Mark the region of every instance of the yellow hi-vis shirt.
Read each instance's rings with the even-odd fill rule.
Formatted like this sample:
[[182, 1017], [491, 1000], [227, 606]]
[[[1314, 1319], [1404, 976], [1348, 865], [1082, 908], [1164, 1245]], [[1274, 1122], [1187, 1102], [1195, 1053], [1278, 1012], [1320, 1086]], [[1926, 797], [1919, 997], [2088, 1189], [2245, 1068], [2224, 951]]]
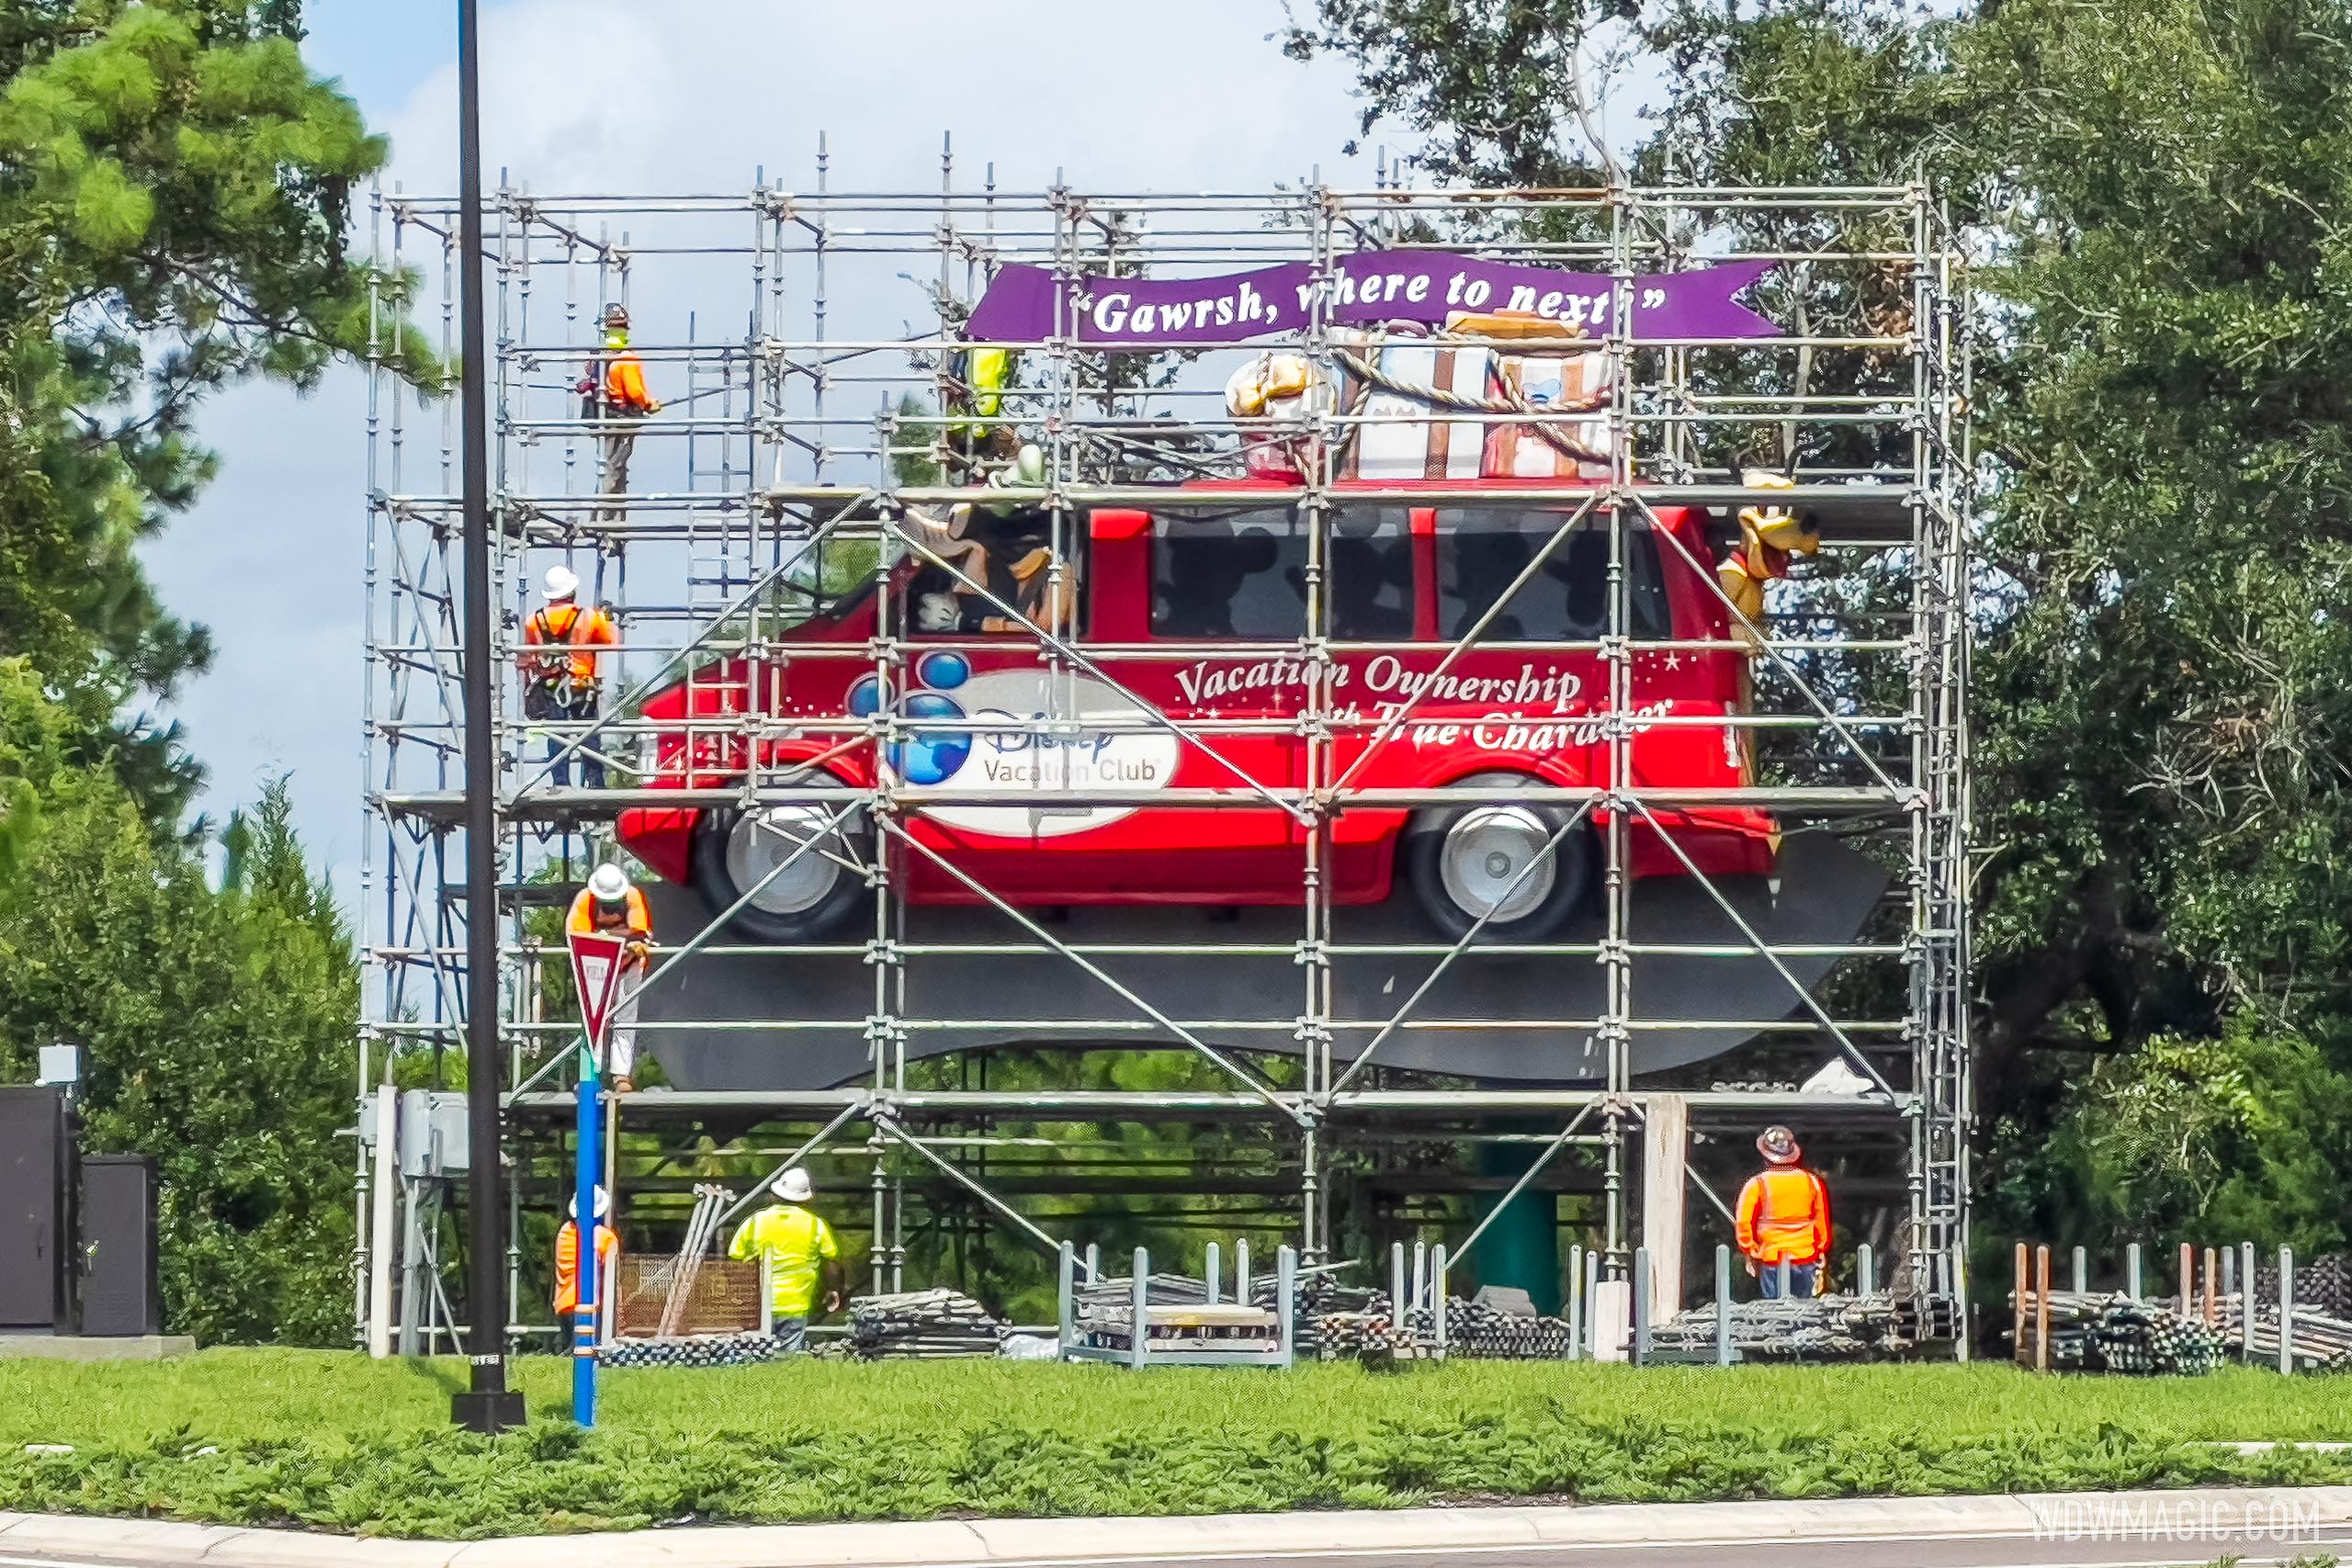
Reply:
[[832, 1231], [820, 1216], [799, 1205], [781, 1204], [764, 1208], [741, 1224], [729, 1242], [728, 1257], [745, 1260], [765, 1257], [771, 1271], [771, 1308], [776, 1318], [805, 1318], [811, 1313], [823, 1261], [838, 1258], [838, 1246]]

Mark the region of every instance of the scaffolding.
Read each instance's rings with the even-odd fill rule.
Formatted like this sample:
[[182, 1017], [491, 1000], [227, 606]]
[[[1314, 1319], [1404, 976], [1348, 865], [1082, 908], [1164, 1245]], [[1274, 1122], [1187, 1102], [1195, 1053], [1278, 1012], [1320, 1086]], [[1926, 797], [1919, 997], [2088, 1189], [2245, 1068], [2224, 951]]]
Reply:
[[[1006, 1247], [1051, 1253], [1077, 1227], [1255, 1232], [1313, 1263], [1406, 1239], [1451, 1244], [1511, 1195], [1544, 1193], [1618, 1278], [1665, 1196], [1713, 1225], [1747, 1137], [1771, 1122], [1797, 1122], [1912, 1289], [1959, 1300], [1968, 1239], [1969, 307], [1962, 253], [1927, 185], [1829, 189], [1418, 190], [1400, 184], [1186, 196], [960, 187], [945, 152], [936, 193], [837, 192], [820, 148], [813, 186], [679, 197], [545, 197], [502, 186], [489, 218], [500, 981], [514, 1217], [560, 1209], [577, 1053], [558, 919], [628, 809], [820, 813], [761, 873], [829, 854], [853, 874], [871, 913], [818, 942], [757, 942], [725, 917], [747, 904], [654, 885], [659, 945], [640, 1029], [671, 1084], [620, 1100], [605, 1159], [634, 1224], [682, 1223], [698, 1181], [752, 1191], [783, 1164], [811, 1163], [835, 1204], [854, 1189], [875, 1290]], [[466, 1011], [457, 451], [453, 369], [457, 204], [379, 191], [370, 219], [379, 275], [368, 393], [366, 984], [356, 1084], [447, 1088]], [[1442, 417], [1338, 396], [1256, 418], [1231, 412], [1227, 373], [1273, 349], [1303, 360], [1319, 387], [1358, 384], [1381, 339], [1338, 321], [1331, 287], [1353, 255], [1419, 250], [1603, 277], [1584, 345], [1606, 357], [1605, 396], [1575, 414], [1603, 463], [1575, 479], [1370, 480], [1343, 468], [1372, 430]], [[966, 578], [994, 616], [989, 635], [924, 635], [905, 601], [908, 571], [952, 567], [924, 520], [977, 497], [1043, 518], [1052, 590], [1082, 561], [1098, 514], [1236, 505], [1235, 481], [1271, 444], [1289, 464], [1239, 498], [1294, 520], [1296, 635], [1227, 640], [1218, 654], [1275, 664], [1281, 712], [1164, 711], [1132, 687], [1203, 649], [1099, 631], [1076, 591], [1024, 602]], [[1287, 907], [1071, 919], [944, 852], [924, 821], [1006, 803], [910, 779], [904, 751], [949, 732], [1043, 750], [1080, 736], [1148, 734], [1221, 770], [1183, 790], [1035, 784], [1019, 802], [1031, 812], [1279, 812], [1301, 885]], [[1537, 561], [1575, 532], [1606, 540], [1602, 619], [1581, 641], [1513, 640], [1500, 595], [1437, 639], [1342, 634], [1333, 605], [1346, 519], [1379, 508], [1520, 507], [1543, 519]], [[1590, 906], [1557, 940], [1515, 943], [1400, 927], [1344, 893], [1344, 812], [1425, 813], [1468, 804], [1536, 804], [1596, 854]], [[1364, 760], [1408, 739], [1419, 696], [1369, 711], [1345, 692], [1351, 660], [1413, 655], [1441, 671], [1479, 647], [1591, 659], [1599, 688], [1579, 717], [1599, 765], [1582, 790], [1507, 776], [1442, 789], [1380, 784]], [[975, 406], [967, 321], [1009, 265], [1060, 280], [1192, 278], [1301, 263], [1316, 283], [1293, 322], [1243, 343], [1102, 346], [1078, 310], [1024, 338], [999, 406]], [[1636, 550], [1692, 558], [1672, 512], [1769, 506], [1811, 517], [1820, 546], [1746, 616], [1702, 558], [1684, 562], [1729, 611], [1717, 635], [1640, 633]], [[1757, 894], [1696, 864], [1671, 828], [1713, 810], [1770, 813], [1784, 870], [1835, 847], [1883, 873], [1857, 928], [1826, 935], [1770, 926]], [[618, 622], [600, 714], [577, 722], [526, 718], [515, 659], [542, 572], [564, 563]], [[1119, 693], [1129, 707], [944, 718], [891, 700], [928, 655], [1003, 649], [1010, 637], [1049, 690]], [[871, 630], [825, 651], [868, 664], [883, 700], [868, 713], [797, 713], [762, 691], [833, 597], [861, 592], [878, 605]], [[1734, 261], [1770, 264], [1748, 295], [1779, 334], [1663, 337], [1638, 330], [1643, 281]], [[659, 411], [619, 429], [581, 394], [609, 304], [625, 304]], [[1746, 704], [1700, 718], [1637, 710], [1641, 660], [1740, 659]], [[1739, 781], [1696, 787], [1639, 777], [1635, 738], [1682, 724], [1744, 750]], [[1442, 421], [1477, 434], [1554, 421], [1539, 410], [1449, 407]], [[365, 1325], [378, 1168], [362, 1152], [357, 1318]], [[1500, 974], [1539, 977], [1507, 1018], [1476, 1014], [1464, 997]], [[519, 1223], [508, 1261], [515, 1334], [538, 1333]], [[1674, 897], [1712, 922], [1700, 937], [1644, 923]], [[1270, 731], [1286, 739], [1278, 773], [1231, 760]], [[1146, 1046], [1186, 1064], [1154, 1075], [1107, 1067]], [[402, 1178], [406, 1213], [437, 1214], [437, 1189]], [[683, 688], [683, 718], [648, 716], [647, 698]], [[1835, 1059], [1849, 1092], [1798, 1087]], [[1671, 1125], [1670, 1181], [1644, 1150]], [[1233, 988], [1166, 979], [1222, 964]], [[820, 771], [863, 748], [862, 781]], [[425, 1303], [427, 1342], [455, 1320]]]

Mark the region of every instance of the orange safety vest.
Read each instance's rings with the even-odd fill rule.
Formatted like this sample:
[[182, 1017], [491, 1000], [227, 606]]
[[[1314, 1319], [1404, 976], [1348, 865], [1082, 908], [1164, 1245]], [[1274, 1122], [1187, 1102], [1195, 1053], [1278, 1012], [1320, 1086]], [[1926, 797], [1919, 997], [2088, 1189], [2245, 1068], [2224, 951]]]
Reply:
[[567, 656], [527, 655], [530, 671], [551, 682], [567, 676], [574, 686], [594, 685], [598, 678], [598, 647], [617, 647], [619, 639], [614, 618], [601, 607], [584, 611], [575, 603], [561, 603], [542, 607], [529, 617], [523, 629], [526, 647], [562, 646], [571, 649]]
[[[640, 940], [650, 940], [652, 929], [649, 907], [641, 890], [633, 886], [628, 890], [619, 921], [607, 923], [602, 906], [592, 892], [584, 889], [576, 896], [568, 911], [566, 932], [619, 934]], [[635, 959], [625, 961], [633, 964], [642, 962]]]
[[[559, 1229], [555, 1242], [555, 1277], [553, 1304], [558, 1314], [570, 1314], [578, 1304], [578, 1228], [575, 1221], [567, 1218]], [[601, 1284], [604, 1278], [606, 1260], [617, 1248], [617, 1238], [608, 1224], [597, 1223], [595, 1243]], [[609, 1311], [609, 1303], [599, 1302], [599, 1312]]]
[[643, 378], [640, 362], [634, 354], [623, 350], [615, 353], [607, 362], [603, 383], [603, 399], [606, 410], [631, 414], [643, 414], [654, 412], [657, 406], [649, 394]]
[[1826, 1189], [1815, 1174], [1793, 1166], [1769, 1168], [1751, 1179], [1741, 1190], [1736, 1210], [1736, 1238], [1743, 1253], [1760, 1265], [1776, 1265], [1785, 1258], [1793, 1267], [1817, 1263], [1826, 1258], [1833, 1235]]

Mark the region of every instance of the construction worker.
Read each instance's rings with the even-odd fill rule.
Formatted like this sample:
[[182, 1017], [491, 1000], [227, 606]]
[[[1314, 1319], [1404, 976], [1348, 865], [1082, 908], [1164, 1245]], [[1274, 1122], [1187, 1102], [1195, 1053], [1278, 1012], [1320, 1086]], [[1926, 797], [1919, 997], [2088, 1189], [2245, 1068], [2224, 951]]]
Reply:
[[1826, 1189], [1815, 1174], [1801, 1167], [1802, 1148], [1787, 1126], [1769, 1126], [1757, 1142], [1768, 1168], [1750, 1179], [1741, 1191], [1736, 1207], [1736, 1237], [1751, 1275], [1760, 1278], [1763, 1294], [1768, 1300], [1780, 1296], [1780, 1263], [1789, 1263], [1789, 1290], [1794, 1297], [1816, 1294], [1820, 1268], [1827, 1257], [1833, 1234]]
[[[592, 721], [599, 715], [601, 685], [599, 649], [619, 646], [618, 629], [614, 616], [602, 606], [582, 607], [578, 601], [579, 579], [569, 568], [551, 566], [542, 578], [546, 603], [526, 621], [523, 630], [526, 719], [537, 720]], [[550, 739], [551, 779], [559, 788], [570, 785], [571, 749], [581, 753], [582, 786], [601, 790], [606, 774], [592, 728], [575, 745], [560, 734]]]
[[807, 1206], [813, 1194], [808, 1172], [797, 1167], [784, 1172], [771, 1186], [779, 1201], [757, 1212], [740, 1226], [729, 1242], [728, 1257], [738, 1260], [763, 1259], [769, 1277], [772, 1331], [788, 1352], [805, 1351], [808, 1325], [822, 1282], [825, 1313], [839, 1311], [842, 1302], [838, 1243], [825, 1221]]
[[[560, 1325], [568, 1329], [580, 1300], [578, 1268], [580, 1249], [577, 1216], [577, 1197], [555, 1237], [553, 1303]], [[616, 1277], [613, 1260], [618, 1250], [617, 1237], [608, 1223], [610, 1201], [606, 1190], [599, 1185], [594, 1194], [594, 1250], [597, 1270], [594, 1303], [598, 1315], [599, 1339], [604, 1323], [614, 1321], [614, 1306], [603, 1281]]]
[[[648, 394], [639, 360], [629, 349], [629, 316], [626, 307], [616, 302], [607, 305], [601, 318], [603, 352], [590, 361], [590, 372], [578, 388], [583, 395], [583, 417], [597, 422], [602, 432], [603, 493], [618, 497], [628, 492], [629, 467], [636, 435], [635, 422], [661, 411], [662, 405]], [[616, 504], [600, 510], [597, 517], [617, 520], [624, 510]]]
[[605, 1032], [605, 1061], [602, 1067], [615, 1094], [634, 1093], [633, 1073], [639, 993], [650, 968], [652, 926], [646, 898], [616, 864], [598, 864], [569, 908], [566, 933], [619, 935], [627, 942]]

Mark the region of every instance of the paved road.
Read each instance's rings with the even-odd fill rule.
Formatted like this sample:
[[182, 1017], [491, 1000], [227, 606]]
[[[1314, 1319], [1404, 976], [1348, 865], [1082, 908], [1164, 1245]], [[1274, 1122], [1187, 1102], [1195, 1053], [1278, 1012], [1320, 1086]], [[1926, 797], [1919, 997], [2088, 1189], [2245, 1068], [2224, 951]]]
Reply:
[[1062, 1559], [1049, 1564], [968, 1563], [954, 1568], [1236, 1568], [1247, 1562], [1279, 1564], [1281, 1568], [2196, 1568], [2229, 1558], [2245, 1568], [2352, 1557], [2352, 1530], [2328, 1530], [2314, 1540], [2282, 1543], [2230, 1532], [2204, 1540], [2122, 1540], [2033, 1542], [2012, 1536], [1756, 1543], [1739, 1546], [1696, 1546], [1676, 1543], [1642, 1547], [1570, 1545], [1463, 1551], [1373, 1551], [1358, 1553], [1149, 1559], [1104, 1559], [1089, 1564]]
[[[2222, 1531], [2201, 1540], [2090, 1540], [2036, 1542], [2009, 1536], [1756, 1543], [1739, 1546], [1555, 1546], [1467, 1550], [1377, 1551], [1341, 1554], [1290, 1553], [1259, 1556], [1076, 1560], [1025, 1564], [994, 1560], [936, 1568], [1238, 1568], [1250, 1563], [1279, 1564], [1281, 1568], [2198, 1568], [2227, 1559], [2248, 1568], [2352, 1559], [2352, 1530], [2330, 1529], [2314, 1539], [2284, 1543]], [[0, 1568], [144, 1568], [95, 1558], [0, 1554]], [[230, 1553], [204, 1558], [207, 1568], [241, 1568]]]

